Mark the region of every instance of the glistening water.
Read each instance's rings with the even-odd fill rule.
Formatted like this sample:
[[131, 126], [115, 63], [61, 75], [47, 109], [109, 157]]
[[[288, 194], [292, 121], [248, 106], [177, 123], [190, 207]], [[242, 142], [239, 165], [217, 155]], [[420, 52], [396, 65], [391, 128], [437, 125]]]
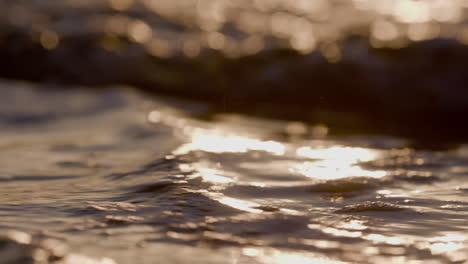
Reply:
[[81, 88], [41, 86], [22, 82], [2, 81], [0, 87], [0, 220], [1, 233], [0, 264], [34, 263], [91, 264], [141, 263], [468, 263], [468, 175], [468, 146], [464, 145], [446, 151], [425, 151], [412, 149], [404, 139], [381, 136], [327, 136], [327, 127], [293, 122], [273, 121], [235, 115], [218, 115], [208, 120], [193, 117], [206, 115], [204, 106], [183, 101], [144, 96], [129, 88], [119, 87], [95, 90]]
[[[440, 147], [439, 142], [467, 142], [468, 128], [464, 121], [468, 113], [468, 53], [467, 0], [40, 0], [0, 0], [0, 77], [38, 82], [33, 83], [0, 79], [0, 264], [97, 264], [258, 263], [262, 264], [351, 263], [468, 263], [468, 144], [450, 144]], [[153, 93], [149, 95], [115, 83], [131, 85]], [[396, 135], [421, 139], [417, 144]], [[181, 98], [201, 99], [204, 103], [195, 103]], [[260, 115], [288, 120], [262, 119]], [[249, 113], [224, 115], [219, 112]]]

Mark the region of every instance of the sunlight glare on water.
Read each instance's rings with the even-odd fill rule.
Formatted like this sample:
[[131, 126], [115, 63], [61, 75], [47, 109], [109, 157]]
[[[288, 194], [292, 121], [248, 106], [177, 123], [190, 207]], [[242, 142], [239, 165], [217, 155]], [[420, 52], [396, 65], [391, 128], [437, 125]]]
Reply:
[[241, 200], [228, 197], [224, 197], [217, 200], [221, 203], [240, 210], [252, 213], [262, 213], [262, 210], [253, 208], [261, 205], [255, 203]]
[[343, 178], [355, 176], [378, 178], [384, 177], [387, 173], [384, 171], [371, 171], [363, 169], [357, 164], [360, 162], [365, 162], [374, 160], [379, 157], [379, 153], [375, 150], [351, 147], [331, 146], [333, 147], [325, 148], [312, 149], [309, 147], [299, 147], [296, 152], [298, 156], [314, 159], [315, 161], [306, 162], [297, 165], [292, 168], [291, 169], [311, 178], [327, 180]]
[[466, 252], [466, 242], [468, 238], [465, 234], [449, 234], [439, 237], [434, 237], [430, 239], [426, 242], [419, 245], [423, 248], [428, 248], [432, 254], [439, 255], [444, 254], [448, 256], [452, 261], [462, 261], [468, 259], [468, 252]]
[[176, 151], [175, 154], [182, 154], [197, 150], [215, 153], [233, 152], [242, 153], [250, 151], [263, 151], [275, 154], [276, 155], [283, 155], [285, 151], [284, 145], [278, 142], [272, 141], [263, 141], [251, 138], [240, 136], [223, 135], [223, 131], [211, 131], [200, 129], [195, 131], [191, 137], [191, 142], [183, 146]]
[[324, 256], [319, 257], [309, 253], [299, 254], [299, 253], [274, 250], [273, 252], [263, 253], [263, 251], [260, 251], [258, 258], [262, 263], [269, 264], [280, 264], [291, 263], [312, 264], [345, 264], [349, 262], [345, 262], [332, 260]]

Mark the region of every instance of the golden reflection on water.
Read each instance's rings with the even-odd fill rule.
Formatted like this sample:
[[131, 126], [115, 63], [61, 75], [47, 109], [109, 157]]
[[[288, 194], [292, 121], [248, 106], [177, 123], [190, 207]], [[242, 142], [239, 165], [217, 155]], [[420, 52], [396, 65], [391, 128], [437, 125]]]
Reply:
[[459, 233], [446, 234], [446, 235], [429, 238], [407, 237], [387, 236], [379, 234], [370, 234], [362, 236], [363, 239], [368, 240], [375, 244], [385, 244], [395, 246], [407, 246], [414, 245], [420, 249], [427, 249], [434, 255], [445, 255], [453, 261], [460, 261], [468, 259], [468, 254], [465, 250], [468, 239], [466, 235]]
[[294, 166], [291, 170], [295, 171], [305, 176], [312, 178], [326, 180], [337, 179], [356, 176], [365, 177], [380, 178], [386, 176], [388, 172], [382, 171], [372, 171], [361, 168], [358, 163], [374, 160], [379, 157], [379, 152], [370, 149], [351, 147], [333, 146], [328, 148], [323, 148], [313, 149], [309, 147], [301, 147], [297, 149], [296, 153], [298, 156], [319, 160], [306, 162]]
[[203, 167], [199, 167], [197, 170], [204, 181], [205, 181], [217, 184], [225, 184], [233, 182], [234, 180], [228, 177], [222, 176], [223, 172], [216, 169]]
[[365, 225], [365, 221], [359, 220], [351, 220], [349, 221], [340, 223], [336, 225], [339, 228], [350, 230], [363, 230], [368, 229], [368, 226]]
[[409, 245], [413, 243], [415, 239], [407, 237], [387, 236], [382, 235], [378, 234], [369, 234], [362, 237], [363, 239], [371, 241], [372, 243], [379, 244], [395, 245]]
[[63, 263], [70, 264], [116, 264], [116, 263], [113, 259], [107, 258], [96, 259], [88, 257], [83, 255], [75, 254], [69, 254], [71, 255], [66, 256], [63, 262]]
[[[403, 255], [405, 252], [405, 247], [414, 246], [422, 250], [429, 250], [434, 255], [445, 255], [452, 261], [462, 261], [468, 259], [468, 252], [465, 251], [466, 245], [468, 238], [465, 234], [457, 233], [451, 233], [430, 238], [426, 238], [408, 235], [409, 236], [388, 236], [374, 233], [366, 234], [363, 231], [368, 229], [364, 221], [358, 220], [353, 220], [336, 224], [332, 227], [327, 225], [315, 224], [309, 224], [308, 228], [321, 231], [322, 232], [336, 237], [351, 238], [361, 238], [370, 242], [375, 245], [389, 245], [393, 248], [383, 248], [381, 249], [395, 255]], [[370, 255], [377, 255], [380, 251], [378, 247], [370, 247], [363, 253]], [[395, 246], [401, 246], [399, 248]]]
[[175, 152], [175, 154], [185, 154], [195, 150], [216, 153], [244, 153], [250, 151], [263, 151], [278, 155], [283, 155], [285, 152], [285, 148], [284, 144], [274, 141], [263, 141], [256, 139], [240, 136], [232, 135], [234, 136], [224, 135], [222, 133], [215, 131], [199, 130], [192, 133], [190, 143], [184, 145]]
[[[189, 142], [181, 146], [174, 154], [181, 155], [199, 151], [211, 153], [231, 153], [235, 154], [260, 151], [277, 156], [276, 165], [281, 165], [273, 169], [275, 175], [289, 170], [314, 179], [329, 180], [351, 177], [367, 177], [380, 178], [386, 176], [388, 172], [381, 170], [367, 170], [360, 164], [377, 160], [386, 156], [386, 151], [361, 147], [351, 147], [335, 144], [327, 146], [321, 145], [297, 146], [298, 142], [281, 142], [260, 140], [247, 133], [235, 133], [239, 130], [217, 126], [213, 129], [199, 128], [189, 128], [189, 123], [183, 122], [182, 129], [189, 137]], [[360, 253], [379, 260], [381, 254], [387, 254], [394, 255], [390, 262], [410, 260], [404, 257], [409, 247], [415, 247], [420, 250], [424, 250], [435, 256], [440, 255], [454, 261], [462, 261], [468, 259], [468, 255], [464, 250], [468, 239], [466, 235], [453, 233], [431, 237], [422, 237], [417, 235], [385, 234], [372, 231], [372, 226], [362, 219], [353, 219], [344, 221], [331, 221], [320, 224], [314, 223], [307, 224], [308, 229], [320, 231], [322, 235], [339, 239], [354, 239], [370, 245]], [[283, 208], [270, 207], [268, 201], [255, 199], [231, 197], [223, 193], [226, 187], [243, 182], [242, 174], [224, 167], [221, 162], [211, 162], [209, 158], [204, 161], [202, 153], [198, 153], [201, 161], [193, 164], [189, 171], [194, 171], [196, 176], [213, 185], [203, 194], [224, 205], [247, 213], [258, 214], [282, 212], [291, 216], [301, 213]], [[244, 248], [242, 253], [247, 256], [254, 257], [262, 263], [341, 263], [330, 259], [312, 256], [296, 252], [290, 253], [279, 251], [274, 253], [260, 248]], [[341, 242], [320, 241], [313, 239], [302, 239], [288, 238], [289, 242], [305, 245], [309, 245], [319, 248], [337, 248]], [[261, 155], [254, 155], [256, 160], [250, 161], [253, 165], [241, 168], [255, 171], [264, 161]], [[398, 197], [390, 190], [382, 189], [375, 192], [386, 197]], [[148, 119], [158, 122], [164, 119], [159, 113], [153, 112]], [[261, 188], [267, 186], [257, 185]], [[250, 156], [241, 155], [245, 158]], [[267, 155], [267, 159], [272, 157]]]
[[216, 200], [221, 203], [229, 206], [233, 208], [252, 213], [261, 213], [264, 211], [254, 208], [260, 206], [259, 204], [243, 200], [227, 197], [223, 197], [219, 199]]
[[[285, 152], [293, 147], [287, 147], [287, 143], [282, 143], [275, 141], [264, 141], [251, 137], [238, 135], [233, 132], [227, 133], [226, 128], [210, 129], [200, 129], [202, 128], [191, 129], [185, 126], [185, 131], [190, 138], [189, 143], [183, 145], [176, 150], [174, 154], [179, 155], [186, 154], [195, 151], [200, 151], [212, 153], [244, 153], [252, 151], [261, 151], [284, 157], [293, 159], [288, 168], [284, 168], [285, 173], [297, 173], [313, 179], [328, 180], [339, 179], [349, 177], [363, 177], [380, 178], [386, 176], [388, 172], [381, 170], [367, 170], [361, 167], [358, 163], [372, 161], [382, 156], [381, 152], [373, 149], [354, 147], [349, 147], [337, 145], [328, 147], [322, 147], [312, 148], [308, 146], [300, 147], [296, 149], [295, 153]], [[216, 183], [231, 183], [232, 179], [223, 175], [224, 172], [197, 166], [197, 167], [204, 172], [200, 172], [205, 181]], [[160, 120], [160, 115], [154, 113], [149, 115], [151, 119]], [[301, 159], [306, 158], [311, 160], [298, 162], [297, 157]]]
[[457, 233], [449, 234], [444, 236], [434, 237], [430, 239], [427, 242], [419, 244], [421, 248], [426, 248], [430, 250], [433, 255], [439, 255], [443, 254], [448, 256], [452, 261], [457, 261], [466, 260], [468, 257], [468, 252], [466, 252], [466, 242], [468, 241], [468, 237], [465, 235]]
[[376, 159], [378, 156], [378, 152], [374, 150], [363, 148], [353, 147], [334, 146], [327, 148], [321, 148], [313, 149], [310, 147], [301, 147], [296, 150], [298, 156], [316, 159], [338, 159], [340, 160], [353, 163], [370, 161]]
[[310, 229], [319, 230], [324, 233], [329, 234], [333, 236], [340, 237], [346, 237], [355, 238], [363, 236], [361, 231], [351, 231], [344, 229], [335, 228], [328, 226], [323, 226], [319, 224], [309, 224], [307, 227]]
[[309, 253], [291, 252], [279, 250], [272, 249], [252, 248], [246, 247], [248, 248], [243, 248], [242, 253], [247, 256], [254, 257], [261, 263], [276, 264], [287, 264], [285, 263], [298, 264], [344, 264], [349, 262], [344, 262], [330, 259], [330, 258]]

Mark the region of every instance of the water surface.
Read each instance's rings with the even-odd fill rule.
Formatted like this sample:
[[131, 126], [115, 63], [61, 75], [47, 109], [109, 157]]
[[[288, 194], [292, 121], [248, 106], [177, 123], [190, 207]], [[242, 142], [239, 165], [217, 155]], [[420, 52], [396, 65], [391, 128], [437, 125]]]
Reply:
[[411, 149], [406, 140], [385, 136], [328, 136], [328, 129], [325, 125], [267, 120], [237, 115], [218, 115], [207, 121], [193, 116], [206, 116], [208, 110], [202, 105], [172, 99], [144, 96], [129, 88], [117, 87], [98, 90], [2, 81], [0, 105], [0, 206], [2, 238], [0, 263], [219, 263], [468, 263], [468, 200], [467, 196], [468, 146], [461, 145], [449, 150], [429, 151]]

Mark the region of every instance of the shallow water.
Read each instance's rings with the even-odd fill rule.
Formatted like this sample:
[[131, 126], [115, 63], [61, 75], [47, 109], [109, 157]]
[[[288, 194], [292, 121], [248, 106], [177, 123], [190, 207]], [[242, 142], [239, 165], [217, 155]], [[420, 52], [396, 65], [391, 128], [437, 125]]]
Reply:
[[235, 115], [217, 115], [209, 121], [193, 117], [206, 115], [208, 109], [200, 105], [166, 98], [150, 98], [126, 87], [91, 90], [82, 88], [37, 86], [29, 83], [2, 81], [0, 87], [0, 165], [1, 263], [325, 263], [468, 263], [468, 200], [467, 196], [468, 146], [462, 145], [448, 151], [426, 151], [410, 149], [406, 140], [383, 136], [336, 137], [328, 135], [326, 126], [259, 119]]

